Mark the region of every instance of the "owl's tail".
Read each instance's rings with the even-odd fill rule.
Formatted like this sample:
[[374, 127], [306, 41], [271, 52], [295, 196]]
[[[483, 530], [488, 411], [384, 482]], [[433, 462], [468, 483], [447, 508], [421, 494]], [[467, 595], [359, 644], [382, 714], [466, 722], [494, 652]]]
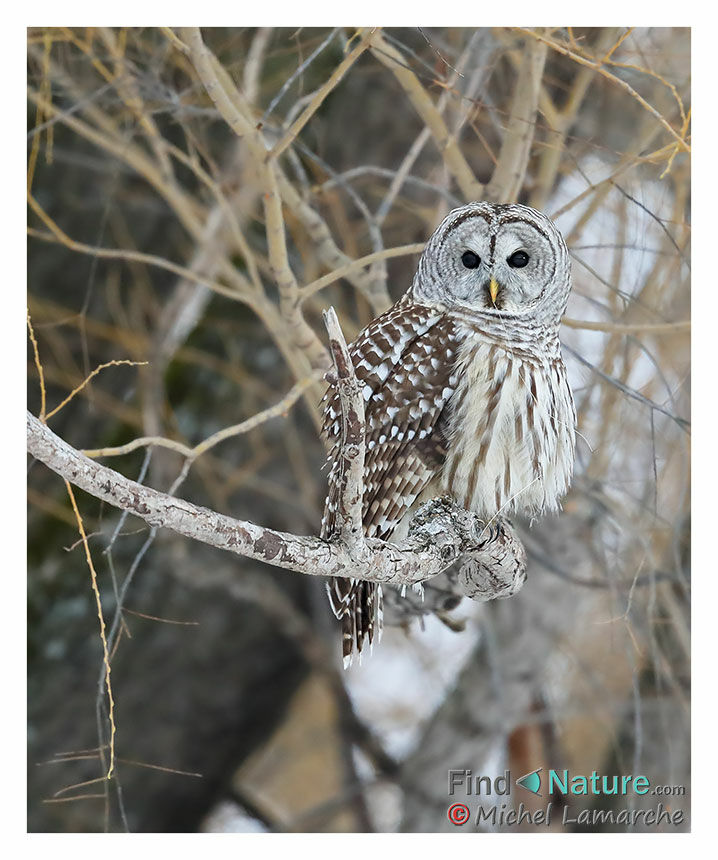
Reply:
[[363, 646], [367, 640], [371, 646], [375, 636], [380, 640], [383, 627], [383, 599], [381, 586], [375, 583], [361, 580], [334, 577], [327, 584], [327, 591], [332, 609], [335, 615], [342, 623], [342, 648], [344, 669], [351, 665], [354, 654], [359, 654], [360, 660]]

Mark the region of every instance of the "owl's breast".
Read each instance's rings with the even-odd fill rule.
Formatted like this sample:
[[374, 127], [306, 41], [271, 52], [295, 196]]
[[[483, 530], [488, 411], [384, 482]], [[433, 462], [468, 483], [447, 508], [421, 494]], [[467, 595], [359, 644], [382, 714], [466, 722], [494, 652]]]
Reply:
[[486, 517], [515, 513], [531, 516], [558, 509], [560, 500], [568, 488], [573, 468], [575, 437], [575, 410], [561, 357], [545, 358], [516, 354], [493, 343], [475, 341], [466, 344], [459, 358], [459, 384], [449, 406], [449, 446], [442, 474], [442, 488], [466, 508]]

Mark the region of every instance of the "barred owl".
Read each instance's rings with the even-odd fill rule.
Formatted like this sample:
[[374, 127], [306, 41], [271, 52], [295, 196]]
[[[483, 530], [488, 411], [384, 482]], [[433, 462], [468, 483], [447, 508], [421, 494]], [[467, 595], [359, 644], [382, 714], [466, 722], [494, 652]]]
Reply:
[[[552, 222], [540, 212], [519, 204], [473, 203], [451, 211], [426, 244], [411, 286], [399, 301], [362, 331], [349, 350], [365, 399], [366, 425], [363, 519], [366, 536], [398, 541], [405, 537], [414, 510], [426, 500], [445, 493], [486, 521], [501, 515], [521, 514], [532, 518], [557, 509], [570, 483], [574, 460], [575, 410], [561, 355], [558, 332], [570, 289], [570, 262], [565, 242]], [[382, 586], [369, 582], [335, 577], [327, 585], [331, 607], [342, 623], [344, 664], [382, 629]], [[322, 524], [322, 537], [331, 537], [336, 509], [340, 405], [336, 392], [327, 392], [323, 428], [334, 446], [330, 454], [329, 488]]]

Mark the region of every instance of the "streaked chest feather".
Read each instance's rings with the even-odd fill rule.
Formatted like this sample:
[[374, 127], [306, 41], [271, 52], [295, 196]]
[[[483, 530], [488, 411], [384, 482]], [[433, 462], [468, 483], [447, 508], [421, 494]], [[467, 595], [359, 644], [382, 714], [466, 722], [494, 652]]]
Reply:
[[558, 509], [560, 500], [568, 488], [573, 468], [575, 435], [575, 410], [561, 357], [549, 358], [520, 357], [494, 344], [470, 337], [465, 342], [459, 357], [459, 385], [452, 399], [449, 426], [449, 450], [442, 473], [442, 490], [450, 493], [465, 507], [485, 516], [518, 513], [531, 516]]

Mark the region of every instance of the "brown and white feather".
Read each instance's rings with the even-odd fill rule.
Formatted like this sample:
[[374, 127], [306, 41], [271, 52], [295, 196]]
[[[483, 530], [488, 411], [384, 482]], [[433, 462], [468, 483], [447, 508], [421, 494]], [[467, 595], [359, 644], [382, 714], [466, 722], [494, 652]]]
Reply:
[[[365, 400], [366, 446], [363, 515], [366, 536], [388, 539], [424, 489], [441, 469], [446, 455], [445, 423], [440, 419], [458, 381], [453, 369], [457, 348], [453, 322], [447, 315], [429, 307], [414, 303], [406, 297], [391, 309], [371, 323], [350, 347], [350, 354]], [[334, 578], [327, 586], [333, 612], [343, 623], [345, 659], [361, 649], [365, 638], [371, 643], [381, 631], [381, 587], [376, 584], [350, 579]], [[335, 443], [330, 451], [329, 487], [322, 527], [322, 537], [329, 537], [334, 531], [337, 493], [337, 456], [340, 430], [340, 405], [337, 393], [328, 392], [324, 413], [324, 433]]]

